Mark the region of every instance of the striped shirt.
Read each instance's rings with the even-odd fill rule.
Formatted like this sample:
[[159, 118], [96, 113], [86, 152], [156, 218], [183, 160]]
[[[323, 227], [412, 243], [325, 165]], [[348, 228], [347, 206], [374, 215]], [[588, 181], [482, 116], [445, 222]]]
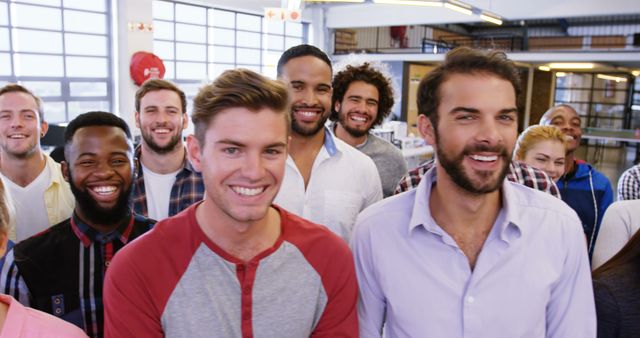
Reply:
[[[183, 168], [178, 173], [171, 190], [168, 215], [169, 217], [177, 214], [191, 205], [203, 199], [205, 189], [201, 173], [196, 171], [186, 157], [186, 150], [183, 162]], [[136, 166], [137, 170], [133, 188], [133, 209], [136, 214], [143, 215], [148, 218], [148, 211], [144, 177], [142, 166], [140, 162], [141, 154], [141, 147], [140, 145], [135, 149]]]
[[153, 225], [153, 221], [141, 216], [133, 215], [110, 233], [101, 233], [81, 221], [74, 212], [73, 217], [62, 222], [39, 234], [19, 243], [7, 254], [6, 261], [0, 273], [0, 291], [13, 297], [23, 304], [59, 317], [80, 327], [91, 337], [103, 337], [103, 314], [102, 287], [105, 273], [115, 253], [130, 241], [148, 231]]
[[[544, 172], [531, 166], [517, 160], [513, 160], [510, 164], [508, 173], [506, 179], [513, 182], [519, 183], [528, 187], [548, 193], [560, 199], [561, 197], [559, 190], [554, 181]], [[418, 167], [409, 171], [408, 175], [402, 178], [395, 190], [395, 194], [411, 190], [416, 188], [424, 175], [434, 165], [435, 161], [431, 160], [424, 163]]]
[[626, 170], [620, 177], [618, 181], [617, 190], [617, 200], [631, 200], [640, 199], [640, 165], [634, 165]]

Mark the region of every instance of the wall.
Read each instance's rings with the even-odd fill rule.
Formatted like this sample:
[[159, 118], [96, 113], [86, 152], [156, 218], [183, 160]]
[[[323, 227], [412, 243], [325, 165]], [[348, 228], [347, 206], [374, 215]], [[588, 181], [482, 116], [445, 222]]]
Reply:
[[534, 72], [534, 79], [532, 88], [534, 94], [532, 97], [530, 119], [529, 125], [533, 125], [538, 124], [540, 118], [549, 107], [550, 109], [550, 103], [552, 92], [552, 85], [553, 77], [551, 72], [547, 72], [536, 70]]

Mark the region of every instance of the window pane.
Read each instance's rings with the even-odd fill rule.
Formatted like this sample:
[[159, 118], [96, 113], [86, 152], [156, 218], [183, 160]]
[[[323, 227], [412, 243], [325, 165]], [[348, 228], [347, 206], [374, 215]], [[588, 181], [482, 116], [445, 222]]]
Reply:
[[60, 5], [60, 0], [20, 0], [20, 2], [36, 4], [42, 5], [57, 6], [59, 7]]
[[70, 82], [70, 96], [108, 96], [107, 83], [103, 82]]
[[43, 77], [47, 76], [60, 77], [64, 76], [63, 61], [62, 56], [36, 55], [15, 54], [14, 62], [15, 70], [17, 76], [34, 76]]
[[62, 34], [58, 32], [52, 32], [18, 29], [12, 29], [13, 45], [15, 51], [20, 52], [31, 52], [54, 53], [62, 54]]
[[254, 31], [260, 31], [261, 25], [261, 18], [260, 16], [244, 14], [238, 13], [236, 19], [237, 17], [237, 29], [247, 30]]
[[263, 57], [262, 63], [266, 66], [276, 66], [282, 53], [283, 52], [277, 52], [267, 51], [262, 53]]
[[227, 11], [214, 9], [215, 10], [209, 10], [209, 25], [219, 27], [235, 28], [235, 16], [234, 12]]
[[39, 7], [12, 3], [10, 5], [12, 9], [12, 24], [17, 27], [36, 28], [40, 28], [56, 30], [61, 30], [62, 26], [62, 18], [61, 11], [58, 9]]
[[173, 40], [174, 38], [174, 24], [169, 22], [157, 21], [153, 21], [153, 34], [154, 38], [159, 39]]
[[209, 80], [213, 81], [214, 80], [221, 74], [226, 70], [230, 70], [235, 68], [233, 64], [209, 64]]
[[175, 10], [176, 19], [174, 20], [181, 22], [186, 22], [194, 24], [199, 24], [206, 25], [206, 8], [202, 7], [182, 4], [176, 4]]
[[68, 33], [65, 36], [65, 53], [70, 54], [104, 56], [108, 56], [107, 45], [107, 36], [100, 36]]
[[5, 3], [0, 3], [0, 25], [8, 25], [8, 13], [7, 4]]
[[263, 43], [263, 49], [276, 50], [283, 50], [284, 46], [284, 37], [280, 35], [263, 35], [264, 38]]
[[0, 28], [0, 51], [8, 51], [10, 50], [9, 37], [9, 29], [7, 28]]
[[261, 69], [261, 67], [260, 66], [252, 65], [240, 65], [240, 64], [236, 67], [239, 68], [243, 68], [251, 70], [255, 72], [260, 73]]
[[4, 76], [8, 76], [12, 75], [11, 68], [11, 61], [10, 54], [6, 53], [0, 53], [0, 75]]
[[165, 66], [165, 74], [164, 78], [167, 79], [175, 79], [175, 63], [171, 61], [163, 61], [163, 62]]
[[174, 19], [173, 12], [173, 4], [168, 2], [162, 1], [153, 1], [152, 14], [153, 12], [153, 18], [159, 19], [172, 20]]
[[206, 43], [206, 28], [202, 26], [198, 26], [183, 24], [176, 24], [176, 40], [181, 41], [201, 43]]
[[196, 96], [199, 90], [203, 85], [203, 83], [201, 82], [196, 82], [194, 83], [181, 83], [179, 84], [179, 88], [184, 92], [186, 97], [190, 97], [191, 98]]
[[302, 23], [292, 22], [286, 22], [286, 35], [300, 37], [303, 35]]
[[296, 38], [286, 37], [285, 40], [285, 49], [301, 44], [302, 44], [302, 39], [300, 38]]
[[263, 20], [263, 31], [273, 34], [284, 34], [284, 23], [283, 21], [273, 20]]
[[235, 49], [232, 47], [213, 46], [209, 46], [209, 59], [216, 62], [225, 63], [235, 63]]
[[237, 51], [237, 63], [240, 64], [240, 63], [245, 64], [252, 64], [259, 65], [261, 59], [260, 50], [256, 49], [244, 49], [238, 48]]
[[174, 58], [174, 43], [172, 42], [160, 41], [155, 40], [154, 43], [154, 53], [162, 59], [165, 60], [173, 60]]
[[206, 62], [206, 46], [202, 45], [182, 43], [176, 43], [176, 60], [193, 61], [201, 61]]
[[245, 32], [241, 31], [237, 31], [237, 46], [246, 47], [260, 48], [260, 34], [258, 33]]
[[20, 84], [28, 88], [32, 91], [37, 95], [43, 97], [61, 96], [61, 83], [57, 81], [19, 81]]
[[232, 46], [235, 45], [235, 30], [229, 29], [213, 28], [209, 28], [209, 43], [219, 45], [228, 45]]
[[66, 111], [65, 102], [48, 102], [43, 102], [44, 116], [45, 121], [49, 123], [58, 123], [67, 122], [66, 115]]
[[277, 77], [277, 67], [275, 66], [264, 66], [263, 65], [261, 74], [268, 77], [272, 79], [276, 79]]
[[181, 79], [195, 79], [199, 80], [202, 79], [206, 79], [207, 75], [206, 70], [206, 64], [204, 63], [180, 62], [177, 62], [176, 65], [176, 78]]
[[91, 111], [110, 111], [109, 103], [106, 101], [68, 101], [69, 113], [69, 120], [73, 119], [79, 115]]
[[66, 63], [67, 77], [91, 77], [102, 78], [108, 76], [108, 66], [106, 58], [80, 57], [66, 57]]
[[102, 12], [106, 12], [105, 0], [64, 0], [64, 8], [71, 8], [88, 10]]
[[102, 34], [107, 34], [106, 14], [93, 13], [65, 10], [64, 13], [65, 25], [65, 30], [78, 32]]

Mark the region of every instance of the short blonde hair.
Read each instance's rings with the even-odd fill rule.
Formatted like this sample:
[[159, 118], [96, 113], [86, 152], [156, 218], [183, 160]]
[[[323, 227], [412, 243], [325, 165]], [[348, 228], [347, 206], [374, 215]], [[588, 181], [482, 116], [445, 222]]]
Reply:
[[15, 222], [15, 214], [13, 206], [4, 182], [4, 180], [0, 175], [0, 240], [2, 240], [4, 236], [11, 238], [16, 236], [13, 234]]
[[562, 144], [566, 149], [566, 138], [560, 129], [555, 126], [547, 125], [534, 125], [529, 127], [521, 133], [517, 140], [514, 156], [516, 160], [523, 160], [530, 149], [538, 143], [547, 140], [556, 141]]

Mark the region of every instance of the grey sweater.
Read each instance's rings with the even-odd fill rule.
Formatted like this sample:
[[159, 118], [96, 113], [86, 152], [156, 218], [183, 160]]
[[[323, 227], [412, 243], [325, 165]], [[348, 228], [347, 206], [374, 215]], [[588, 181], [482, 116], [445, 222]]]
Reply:
[[372, 134], [369, 134], [365, 143], [356, 147], [359, 150], [370, 157], [374, 162], [380, 175], [383, 191], [383, 196], [387, 197], [392, 195], [400, 179], [407, 174], [407, 164], [400, 150], [392, 144]]

